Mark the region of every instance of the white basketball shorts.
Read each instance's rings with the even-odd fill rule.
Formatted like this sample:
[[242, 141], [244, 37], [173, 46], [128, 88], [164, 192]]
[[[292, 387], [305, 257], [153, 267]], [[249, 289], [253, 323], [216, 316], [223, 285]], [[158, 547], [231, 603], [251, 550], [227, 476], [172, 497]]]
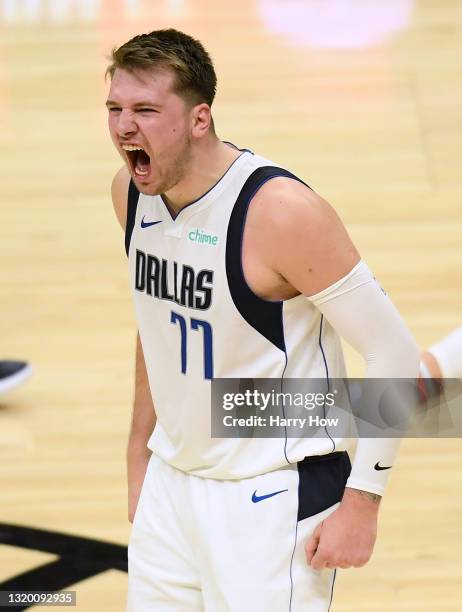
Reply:
[[327, 455], [307, 458], [303, 461], [272, 472], [237, 481], [207, 479], [187, 474], [172, 467], [153, 454], [150, 460], [134, 520], [128, 551], [129, 567], [128, 612], [328, 612], [332, 599], [336, 570], [326, 569], [317, 572], [307, 565], [303, 545], [316, 526], [336, 508], [342, 496], [351, 467], [347, 452], [338, 452]]

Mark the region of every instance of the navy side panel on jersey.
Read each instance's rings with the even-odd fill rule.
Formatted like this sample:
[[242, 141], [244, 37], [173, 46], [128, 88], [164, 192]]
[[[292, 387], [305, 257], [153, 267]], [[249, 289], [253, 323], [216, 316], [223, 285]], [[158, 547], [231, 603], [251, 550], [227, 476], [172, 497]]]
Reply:
[[139, 192], [134, 183], [132, 179], [130, 181], [128, 190], [127, 209], [126, 225], [125, 234], [125, 249], [128, 257], [131, 238], [133, 231], [135, 223], [137, 206], [139, 197]]
[[282, 314], [283, 302], [265, 300], [255, 295], [246, 282], [242, 267], [242, 247], [244, 228], [249, 205], [252, 199], [261, 186], [271, 179], [277, 177], [288, 177], [305, 184], [296, 176], [282, 168], [270, 166], [264, 166], [255, 170], [246, 181], [238, 197], [230, 218], [227, 235], [226, 254], [226, 270], [230, 292], [235, 306], [245, 320], [254, 328], [282, 351], [285, 352], [285, 347]]
[[298, 517], [299, 521], [319, 513], [341, 501], [345, 490], [346, 483], [351, 471], [351, 465], [348, 453], [343, 451], [324, 455], [307, 457], [297, 464], [299, 475], [299, 502]]

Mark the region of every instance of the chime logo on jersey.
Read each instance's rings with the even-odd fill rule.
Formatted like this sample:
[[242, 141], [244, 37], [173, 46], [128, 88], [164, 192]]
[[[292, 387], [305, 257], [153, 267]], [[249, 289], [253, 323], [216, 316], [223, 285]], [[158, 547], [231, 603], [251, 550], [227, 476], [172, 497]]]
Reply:
[[197, 228], [188, 232], [188, 238], [191, 242], [205, 245], [216, 246], [218, 242], [218, 236], [213, 234], [208, 234], [203, 230]]
[[136, 250], [136, 268], [135, 289], [153, 297], [174, 302], [180, 305], [199, 310], [207, 310], [212, 303], [213, 281], [213, 271], [205, 269], [196, 272], [191, 266], [164, 259], [160, 259], [153, 255]]

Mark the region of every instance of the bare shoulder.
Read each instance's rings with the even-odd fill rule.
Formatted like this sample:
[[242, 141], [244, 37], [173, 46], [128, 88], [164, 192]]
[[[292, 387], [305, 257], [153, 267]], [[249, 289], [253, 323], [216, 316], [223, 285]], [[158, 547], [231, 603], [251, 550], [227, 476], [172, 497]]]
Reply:
[[334, 218], [338, 219], [338, 215], [330, 204], [309, 187], [298, 181], [287, 177], [276, 177], [263, 185], [256, 194], [252, 203], [252, 215], [257, 216], [265, 216], [266, 225], [271, 230], [286, 231], [303, 227], [305, 231], [315, 231], [316, 227], [323, 222], [327, 223]]
[[254, 197], [249, 209], [246, 231], [255, 250], [268, 267], [285, 279], [294, 288], [306, 295], [311, 295], [327, 287], [347, 274], [356, 264], [360, 257], [336, 211], [330, 204], [310, 188], [296, 180], [284, 177], [277, 177], [264, 184]]
[[130, 174], [125, 165], [115, 174], [111, 187], [111, 192], [114, 209], [118, 220], [122, 228], [125, 229], [126, 223], [128, 190], [130, 179]]

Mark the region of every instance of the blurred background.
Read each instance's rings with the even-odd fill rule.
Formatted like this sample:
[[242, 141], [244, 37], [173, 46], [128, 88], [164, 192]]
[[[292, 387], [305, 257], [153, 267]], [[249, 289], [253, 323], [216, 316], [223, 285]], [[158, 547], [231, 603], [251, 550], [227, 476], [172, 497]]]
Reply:
[[[126, 546], [130, 529], [126, 517], [125, 452], [131, 409], [135, 329], [122, 234], [111, 208], [110, 183], [121, 162], [110, 141], [106, 123], [104, 72], [110, 50], [135, 34], [165, 27], [179, 28], [202, 40], [215, 62], [219, 84], [213, 111], [219, 137], [260, 153], [297, 174], [335, 206], [367, 263], [402, 313], [421, 346], [425, 348], [462, 323], [462, 227], [460, 150], [462, 145], [462, 0], [79, 0], [0, 0], [0, 115], [2, 179], [0, 183], [0, 358], [29, 359], [35, 371], [30, 381], [0, 399], [0, 521]], [[373, 559], [364, 569], [339, 572], [332, 608], [334, 612], [444, 612], [460, 610], [462, 564], [458, 548], [462, 540], [461, 445], [459, 440], [407, 440], [382, 505], [380, 536]], [[78, 611], [123, 611], [127, 573], [110, 568], [68, 587], [77, 590]], [[0, 581], [8, 580], [56, 559], [56, 554], [0, 539]], [[346, 347], [350, 375], [361, 375], [361, 359]]]

